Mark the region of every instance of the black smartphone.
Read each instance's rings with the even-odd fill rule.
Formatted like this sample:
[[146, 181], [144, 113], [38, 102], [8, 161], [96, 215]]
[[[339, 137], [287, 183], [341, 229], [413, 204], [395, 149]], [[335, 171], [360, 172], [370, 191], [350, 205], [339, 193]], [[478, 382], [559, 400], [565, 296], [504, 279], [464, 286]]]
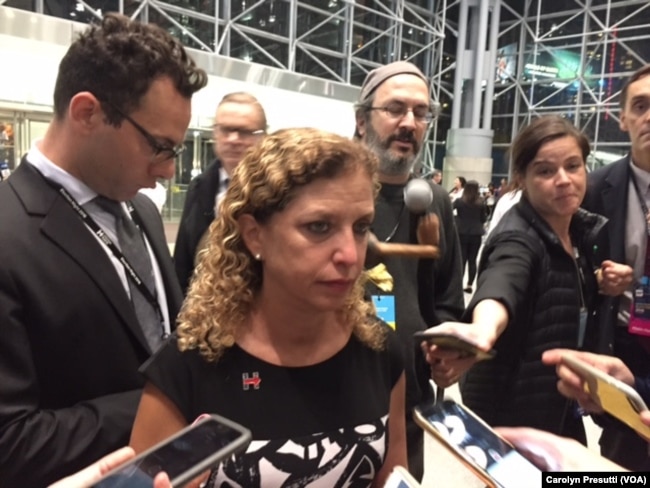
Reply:
[[205, 471], [215, 467], [222, 460], [245, 449], [251, 441], [251, 432], [237, 423], [216, 415], [210, 415], [185, 428], [179, 432], [142, 453], [130, 461], [118, 467], [107, 474], [93, 486], [97, 488], [151, 488], [156, 475], [162, 471], [167, 473], [173, 487], [181, 487]]
[[515, 447], [499, 435], [486, 423], [466, 407], [451, 400], [445, 400], [436, 404], [430, 401], [414, 408], [414, 418], [416, 423], [446, 447], [466, 466], [491, 488], [541, 488], [542, 478], [541, 471], [514, 448]]
[[478, 348], [478, 346], [464, 339], [452, 334], [426, 331], [419, 331], [414, 334], [414, 338], [418, 341], [427, 341], [428, 343], [436, 345], [443, 349], [449, 349], [457, 351], [464, 357], [476, 356], [478, 360], [492, 359], [496, 354], [496, 350], [484, 351]]

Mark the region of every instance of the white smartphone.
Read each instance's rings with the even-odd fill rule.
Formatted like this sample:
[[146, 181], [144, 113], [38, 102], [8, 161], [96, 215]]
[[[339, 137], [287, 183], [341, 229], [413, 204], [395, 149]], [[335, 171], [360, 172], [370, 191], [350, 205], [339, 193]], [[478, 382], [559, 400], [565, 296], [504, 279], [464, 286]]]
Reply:
[[395, 466], [391, 472], [385, 484], [384, 483], [384, 488], [421, 488], [421, 484], [417, 482], [407, 470], [407, 469], [401, 466]]
[[566, 354], [562, 356], [562, 361], [584, 379], [584, 388], [594, 402], [604, 410], [624, 423], [646, 438], [650, 438], [650, 428], [640, 421], [639, 412], [649, 410], [645, 403], [638, 393], [630, 386], [583, 361]]
[[430, 402], [415, 407], [414, 414], [415, 421], [424, 429], [451, 451], [457, 458], [488, 486], [492, 488], [538, 488], [542, 486], [542, 472], [515, 449], [513, 445], [500, 436], [486, 423], [466, 407], [451, 400], [445, 400], [437, 404]]
[[118, 467], [107, 474], [92, 487], [97, 488], [151, 488], [156, 475], [162, 471], [167, 473], [173, 487], [181, 487], [205, 471], [214, 468], [222, 460], [246, 448], [251, 441], [251, 432], [237, 423], [216, 415], [209, 415], [149, 449], [123, 465]]

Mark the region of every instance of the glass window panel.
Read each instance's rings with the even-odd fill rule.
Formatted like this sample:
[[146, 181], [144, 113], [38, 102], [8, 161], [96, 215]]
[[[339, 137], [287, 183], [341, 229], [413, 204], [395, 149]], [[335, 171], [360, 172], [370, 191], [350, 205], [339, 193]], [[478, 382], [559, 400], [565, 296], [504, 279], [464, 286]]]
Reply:
[[425, 74], [430, 73], [432, 69], [431, 66], [432, 61], [431, 56], [430, 50], [424, 50], [415, 55], [412, 54], [413, 51], [407, 46], [402, 46], [402, 59], [410, 62], [414, 64], [420, 68]]
[[393, 26], [393, 21], [382, 11], [383, 15], [374, 12], [358, 8], [354, 10], [355, 34], [357, 29], [358, 28], [363, 29], [368, 26], [371, 26], [375, 28], [375, 32], [379, 33], [384, 32]]
[[494, 132], [493, 144], [509, 144], [511, 137], [512, 132], [513, 120], [511, 116], [500, 115], [493, 117], [492, 122], [492, 129]]
[[320, 62], [324, 64], [332, 71], [342, 78], [343, 72], [344, 60], [330, 56], [325, 55], [321, 53], [312, 53], [311, 56], [302, 49], [298, 49], [296, 52], [296, 71], [302, 73], [317, 77], [337, 81], [341, 81], [339, 79], [318, 63], [312, 58], [312, 56], [317, 58]]
[[436, 141], [441, 143], [445, 143], [447, 138], [447, 134], [451, 127], [451, 117], [446, 112], [440, 115], [437, 121]]
[[[206, 15], [215, 15], [215, 0], [167, 0], [163, 3], [167, 3], [171, 5], [185, 9], [189, 12], [199, 12]], [[128, 0], [124, 3], [132, 4], [134, 3], [139, 4], [139, 1], [132, 0]]]
[[611, 143], [615, 142], [620, 143], [625, 143], [629, 144], [629, 137], [626, 132], [621, 131], [619, 124], [619, 112], [617, 108], [616, 111], [611, 112], [603, 110], [598, 113], [598, 143]]
[[411, 0], [407, 2], [405, 2], [406, 4], [416, 6], [426, 10], [431, 11], [439, 1], [440, 0]]
[[[258, 63], [269, 66], [278, 67], [278, 63], [284, 66], [288, 66], [288, 55], [289, 51], [288, 44], [288, 40], [278, 41], [247, 33], [245, 37], [235, 30], [231, 30], [231, 45], [230, 56], [250, 62]], [[276, 63], [269, 59], [269, 56], [277, 61]], [[248, 39], [252, 40], [257, 46], [251, 43]]]
[[617, 52], [619, 52], [623, 62], [622, 67], [626, 70], [635, 70], [646, 64], [650, 61], [650, 48], [647, 35], [644, 39], [629, 39], [625, 41], [625, 45], [618, 44]]
[[[339, 15], [333, 18], [328, 15], [307, 9], [298, 8], [297, 36], [300, 40], [313, 45], [342, 52], [346, 49], [345, 21], [343, 16]], [[326, 22], [321, 26], [302, 38], [304, 34], [309, 31], [322, 22]]]
[[401, 58], [412, 62], [418, 66], [426, 73], [431, 72], [434, 52], [432, 48], [432, 44], [436, 37], [432, 32], [413, 26], [404, 26], [402, 34], [401, 54]]
[[[231, 18], [235, 19], [235, 24], [243, 25], [264, 32], [285, 36], [289, 36], [289, 3], [282, 1], [267, 1], [250, 10], [247, 9], [256, 2], [238, 0], [231, 2]], [[236, 18], [245, 11], [247, 11], [242, 17]], [[222, 10], [219, 15], [223, 16]]]
[[[164, 14], [155, 9], [149, 8], [149, 21], [163, 28], [182, 42], [185, 46], [196, 49], [214, 51], [214, 23], [201, 20], [189, 16], [167, 11]], [[164, 3], [159, 5], [164, 8]], [[206, 45], [208, 49], [201, 44], [202, 43]]]
[[366, 67], [365, 70], [360, 67], [355, 63], [352, 63], [351, 65], [350, 82], [352, 85], [361, 86], [366, 76], [368, 71], [372, 70], [372, 67]]
[[35, 11], [35, 0], [7, 0], [1, 5], [17, 9], [29, 11]]
[[[569, 42], [575, 43], [582, 37], [585, 30], [585, 20], [584, 15], [563, 15], [546, 19], [542, 19], [539, 24], [539, 35], [545, 43], [552, 41], [556, 38], [567, 39], [573, 39]], [[554, 8], [557, 12], [557, 3]]]
[[[411, 10], [405, 7], [403, 18], [405, 23], [411, 24], [416, 27], [424, 29], [425, 25], [423, 21], [427, 22], [432, 25], [435, 25], [435, 16], [433, 10], [425, 11], [420, 10], [422, 9], [417, 9]], [[423, 0], [428, 1], [430, 0]]]
[[393, 33], [387, 34], [369, 28], [365, 26], [359, 26], [355, 22], [353, 38], [353, 48], [354, 56], [366, 60], [382, 64], [386, 64], [395, 61], [395, 47], [396, 38]]
[[[88, 23], [97, 19], [95, 15], [82, 4], [72, 0], [43, 0], [43, 13], [47, 15], [53, 16], [77, 22]], [[105, 2], [95, 2], [99, 5], [109, 10], [103, 10], [103, 12], [110, 10], [117, 10], [117, 3], [109, 0]], [[11, 1], [3, 5], [11, 6]]]

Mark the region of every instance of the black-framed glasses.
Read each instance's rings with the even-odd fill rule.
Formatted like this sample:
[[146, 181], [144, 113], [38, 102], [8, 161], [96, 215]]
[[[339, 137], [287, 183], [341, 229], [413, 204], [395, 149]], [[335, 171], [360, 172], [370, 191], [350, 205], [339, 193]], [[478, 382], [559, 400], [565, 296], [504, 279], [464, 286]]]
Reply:
[[384, 106], [378, 107], [374, 106], [368, 107], [368, 110], [381, 110], [391, 118], [396, 120], [405, 117], [409, 111], [412, 113], [415, 120], [421, 123], [429, 123], [437, 117], [437, 110], [435, 111], [429, 106], [421, 105], [412, 108], [403, 103], [394, 101]]
[[128, 115], [122, 111], [109, 101], [102, 101], [105, 103], [126, 120], [141, 133], [153, 150], [152, 161], [157, 162], [161, 162], [176, 158], [185, 151], [186, 147], [183, 143], [174, 146], [166, 145], [159, 143], [157, 139], [143, 127]]
[[229, 137], [231, 133], [236, 133], [240, 139], [251, 139], [255, 137], [263, 135], [266, 131], [263, 129], [252, 130], [243, 128], [227, 126], [222, 124], [214, 124], [213, 129], [219, 133], [223, 137]]

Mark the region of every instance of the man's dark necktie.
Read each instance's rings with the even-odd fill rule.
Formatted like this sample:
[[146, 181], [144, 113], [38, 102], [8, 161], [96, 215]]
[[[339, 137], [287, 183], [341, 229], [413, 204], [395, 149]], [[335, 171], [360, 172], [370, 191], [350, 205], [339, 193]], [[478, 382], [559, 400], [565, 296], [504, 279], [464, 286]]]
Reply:
[[[128, 217], [120, 203], [102, 196], [94, 198], [98, 206], [115, 217], [118, 242], [120, 250], [154, 298], [156, 294], [155, 283], [150, 257], [145, 244], [143, 236], [140, 230], [135, 224], [132, 219]], [[152, 351], [156, 351], [162, 343], [162, 325], [157, 311], [128, 276], [127, 272], [127, 280], [129, 284], [131, 299], [137, 317], [146, 339]]]

